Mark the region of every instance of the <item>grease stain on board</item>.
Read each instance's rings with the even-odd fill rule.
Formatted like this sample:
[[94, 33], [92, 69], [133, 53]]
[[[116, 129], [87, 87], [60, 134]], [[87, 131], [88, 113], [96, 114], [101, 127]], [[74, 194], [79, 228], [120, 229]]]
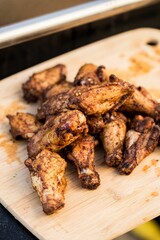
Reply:
[[151, 195], [152, 197], [156, 197], [160, 194], [157, 192], [152, 192]]
[[0, 146], [5, 152], [7, 156], [6, 159], [7, 163], [9, 164], [13, 162], [17, 161], [21, 163], [21, 161], [17, 153], [18, 149], [18, 146], [16, 142], [15, 142], [11, 139], [10, 139], [8, 135], [4, 134], [0, 134]]
[[10, 105], [6, 106], [5, 106], [1, 104], [0, 107], [1, 110], [0, 115], [0, 120], [4, 120], [5, 119], [7, 114], [14, 114], [18, 111], [21, 111], [26, 109], [27, 108], [26, 105], [21, 102], [20, 102], [17, 100], [13, 101]]
[[160, 178], [160, 167], [159, 167], [156, 165], [160, 162], [159, 161], [158, 159], [153, 159], [149, 162], [151, 163], [148, 165], [143, 166], [142, 171], [146, 173], [148, 173], [149, 169], [152, 167], [154, 167], [155, 172], [158, 178], [159, 176]]

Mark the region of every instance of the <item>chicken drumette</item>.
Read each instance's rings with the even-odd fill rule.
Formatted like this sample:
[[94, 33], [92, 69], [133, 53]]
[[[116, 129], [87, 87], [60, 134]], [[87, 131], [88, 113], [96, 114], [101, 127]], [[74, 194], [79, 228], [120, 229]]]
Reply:
[[33, 74], [29, 80], [25, 83], [22, 86], [23, 91], [25, 100], [29, 102], [34, 102], [38, 100], [41, 96], [41, 95], [46, 88], [60, 82], [64, 81], [66, 78], [66, 66], [62, 64], [58, 64], [58, 65], [38, 73]]
[[13, 137], [14, 138], [16, 139], [20, 137], [24, 139], [28, 139], [30, 138], [40, 129], [41, 125], [36, 119], [37, 118], [33, 115], [28, 113], [21, 113], [19, 112], [15, 114], [17, 115], [7, 115], [8, 120], [9, 118], [10, 127], [11, 125], [11, 129], [10, 131]]
[[32, 159], [30, 158], [25, 161], [25, 164], [28, 168], [30, 172], [33, 187], [37, 192], [43, 207], [43, 211], [47, 214], [51, 214], [53, 213], [64, 206], [64, 193], [66, 186], [66, 180], [64, 176], [65, 170], [67, 165], [64, 159], [60, 157], [57, 153], [52, 152], [46, 149], [44, 149], [34, 158]]
[[82, 186], [82, 187], [90, 189], [96, 189], [100, 184], [100, 180], [99, 175], [96, 171], [95, 169], [94, 158], [94, 153], [95, 141], [94, 137], [89, 135], [84, 135], [86, 136], [82, 136], [79, 138], [69, 146], [68, 152], [67, 156], [69, 160], [73, 161], [77, 168], [79, 178], [81, 182]]
[[116, 112], [114, 112], [110, 114], [106, 114], [105, 119], [106, 123], [100, 135], [103, 145], [105, 152], [105, 161], [108, 166], [118, 166], [120, 163], [122, 159], [123, 146], [126, 134], [126, 124], [127, 120], [125, 116], [123, 114]]
[[136, 116], [131, 125], [131, 129], [127, 132], [126, 136], [125, 145], [125, 149], [124, 156], [123, 160], [118, 167], [120, 174], [130, 174], [139, 163], [146, 157], [151, 153], [153, 152], [158, 143], [159, 138], [160, 134], [160, 130], [158, 126], [154, 123], [153, 119], [148, 117]]
[[86, 118], [83, 113], [77, 110], [71, 110], [69, 111], [60, 113], [55, 116], [49, 118], [46, 122], [36, 134], [29, 140], [27, 148], [28, 150], [29, 157], [34, 157], [42, 150], [46, 148], [56, 152], [60, 150], [70, 144], [78, 138], [81, 134], [86, 133], [88, 132], [88, 128], [86, 122]]

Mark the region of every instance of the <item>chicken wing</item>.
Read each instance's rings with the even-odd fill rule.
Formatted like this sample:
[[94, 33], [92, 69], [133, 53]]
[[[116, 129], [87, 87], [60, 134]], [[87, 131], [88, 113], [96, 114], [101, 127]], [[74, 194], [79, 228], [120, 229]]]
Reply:
[[134, 93], [125, 101], [123, 105], [122, 105], [120, 110], [134, 114], [142, 114], [147, 115], [156, 119], [160, 112], [158, 109], [159, 109], [160, 104], [151, 98], [152, 97], [148, 94], [147, 93], [144, 88], [136, 88], [135, 86], [134, 91]]
[[73, 85], [72, 83], [65, 81], [59, 84], [56, 84], [47, 88], [48, 89], [45, 89], [42, 95], [42, 100], [44, 101], [52, 97], [53, 96], [59, 95], [58, 94], [63, 92], [71, 88]]
[[100, 83], [100, 81], [96, 73], [97, 69], [97, 66], [93, 64], [86, 64], [82, 66], [79, 70], [77, 74], [73, 83], [74, 86], [79, 86], [77, 85], [81, 86], [80, 85], [82, 86], [85, 85], [87, 86], [96, 85]]
[[128, 97], [132, 94], [133, 90], [133, 86], [126, 82], [121, 80], [114, 82], [109, 82], [98, 85], [90, 86], [78, 86], [56, 96], [51, 98], [44, 103], [42, 105], [38, 110], [38, 114], [37, 115], [39, 119], [45, 118], [49, 115], [53, 115], [60, 111], [63, 111], [67, 109], [77, 109], [81, 111], [87, 115], [100, 115], [105, 113], [110, 110], [115, 110], [119, 108]]
[[96, 189], [100, 184], [100, 180], [99, 175], [95, 169], [94, 158], [94, 153], [95, 141], [93, 136], [87, 135], [79, 138], [69, 146], [69, 150], [70, 149], [67, 155], [68, 159], [74, 162], [77, 168], [79, 178], [81, 182], [82, 186], [82, 187], [90, 189]]
[[100, 84], [100, 83], [108, 81], [109, 78], [108, 73], [105, 67], [101, 65], [102, 66], [97, 67], [96, 65], [92, 64], [86, 64], [81, 67], [76, 76], [73, 84], [76, 86], [81, 85], [81, 86], [85, 85], [88, 86]]
[[123, 114], [116, 112], [114, 112], [110, 114], [106, 114], [106, 118], [107, 124], [106, 122], [105, 126], [100, 134], [101, 140], [102, 141], [105, 152], [105, 161], [108, 166], [118, 166], [120, 163], [122, 159], [122, 154], [124, 142], [126, 134], [126, 124], [127, 120], [125, 116]]
[[119, 82], [107, 83], [102, 83], [102, 84], [89, 87], [83, 86], [78, 88], [71, 92], [68, 107], [72, 109], [76, 109], [80, 110], [86, 114], [87, 115], [100, 115], [105, 113], [111, 110], [119, 108], [123, 103], [132, 93], [132, 85], [126, 82], [120, 81]]
[[23, 113], [17, 112], [16, 115], [7, 115], [7, 117], [9, 120], [9, 121], [11, 128], [10, 130], [12, 137], [16, 139], [20, 137], [24, 139], [28, 139], [30, 138], [40, 129], [41, 125], [36, 119], [37, 118], [33, 115], [28, 113]]
[[32, 76], [27, 82], [22, 85], [22, 89], [24, 94], [24, 99], [28, 102], [34, 102], [38, 100], [43, 92], [46, 88], [57, 83], [65, 80], [66, 78], [66, 66], [62, 64], [58, 64], [58, 65], [38, 73], [32, 75]]
[[[132, 129], [128, 131], [126, 135], [124, 156], [123, 160], [118, 167], [119, 173], [122, 174], [130, 174], [139, 163], [146, 157], [151, 153], [153, 152], [156, 147], [157, 146], [160, 134], [160, 130], [158, 126], [153, 123], [152, 121], [148, 121], [149, 124], [146, 124], [146, 122], [145, 118], [142, 120], [138, 120], [138, 117], [136, 121], [140, 121], [135, 125], [133, 123]], [[149, 127], [146, 129], [147, 125]], [[141, 132], [137, 131], [136, 130], [141, 130], [139, 131]]]
[[86, 118], [83, 113], [77, 110], [69, 110], [71, 111], [64, 112], [52, 117], [50, 117], [37, 133], [29, 140], [27, 148], [29, 156], [31, 158], [36, 156], [39, 152], [45, 148], [50, 149], [57, 152], [58, 151], [70, 144], [78, 138], [81, 134], [86, 133], [88, 132], [88, 128], [86, 122]]
[[30, 158], [25, 161], [25, 164], [28, 168], [30, 172], [33, 187], [37, 192], [43, 207], [43, 211], [47, 214], [51, 214], [55, 212], [57, 210], [63, 207], [64, 207], [64, 193], [66, 186], [66, 180], [64, 175], [65, 173], [66, 165], [67, 165], [64, 159], [60, 157], [57, 153], [52, 152], [46, 149], [44, 149], [36, 156], [34, 160]]

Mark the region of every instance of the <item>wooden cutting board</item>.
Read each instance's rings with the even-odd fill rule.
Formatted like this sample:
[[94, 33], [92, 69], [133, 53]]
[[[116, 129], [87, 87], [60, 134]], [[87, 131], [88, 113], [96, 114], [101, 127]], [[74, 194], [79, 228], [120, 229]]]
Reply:
[[109, 72], [117, 75], [138, 85], [144, 86], [151, 91], [155, 98], [160, 99], [160, 45], [154, 46], [147, 45], [147, 41], [158, 40], [160, 44], [160, 31], [155, 29], [138, 29], [108, 38], [73, 51], [55, 58], [12, 76], [0, 82], [0, 158], [0, 195], [1, 203], [27, 228], [40, 239], [51, 240], [55, 239], [59, 240], [63, 239], [68, 240], [86, 240], [90, 239], [95, 240], [107, 240], [112, 239], [157, 216], [160, 214], [160, 149], [159, 147], [138, 166], [130, 176], [120, 176], [115, 169], [106, 167], [103, 161], [103, 151], [101, 147], [97, 147], [96, 154], [96, 165], [101, 177], [101, 185], [97, 190], [91, 191], [82, 189], [77, 178], [77, 174], [73, 165], [69, 164], [66, 172], [68, 183], [66, 191], [66, 203], [65, 208], [50, 216], [46, 216], [42, 211], [41, 205], [36, 193], [32, 189], [29, 173], [27, 169], [24, 165], [24, 161], [27, 157], [26, 150], [26, 143], [22, 141], [14, 142], [9, 133], [9, 127], [8, 122], [5, 117], [8, 113], [12, 114], [18, 111], [27, 112], [36, 112], [36, 104], [30, 105], [26, 104], [22, 97], [21, 86], [33, 73], [50, 67], [58, 63], [65, 63], [68, 68], [68, 77], [72, 81], [77, 71], [82, 64], [91, 62], [98, 65], [102, 64], [106, 66]]

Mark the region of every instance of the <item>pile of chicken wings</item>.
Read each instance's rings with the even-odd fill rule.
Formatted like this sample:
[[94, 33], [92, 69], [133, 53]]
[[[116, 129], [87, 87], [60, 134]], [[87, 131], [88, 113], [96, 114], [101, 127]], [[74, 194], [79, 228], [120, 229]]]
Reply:
[[116, 167], [120, 174], [130, 174], [139, 163], [155, 149], [159, 142], [160, 132], [160, 104], [142, 87], [137, 87], [120, 79], [113, 74], [109, 76], [105, 66], [98, 67], [93, 64], [86, 64], [81, 67], [74, 79], [73, 83], [67, 81], [67, 71], [66, 66], [61, 63], [51, 68], [35, 74], [22, 86], [25, 100], [30, 103], [38, 101], [40, 104], [36, 115], [18, 112], [16, 115], [7, 115], [11, 127], [10, 131], [14, 139], [22, 138], [27, 140], [28, 159], [24, 162], [30, 172], [33, 187], [37, 192], [43, 207], [43, 211], [47, 214], [51, 214], [64, 206], [64, 193], [66, 185], [65, 170], [67, 165], [66, 161], [69, 160], [75, 164], [82, 187], [89, 189], [96, 189], [100, 184], [100, 177], [95, 167], [94, 160], [94, 149], [96, 145], [102, 142], [105, 154], [104, 158], [107, 165], [111, 167]]

